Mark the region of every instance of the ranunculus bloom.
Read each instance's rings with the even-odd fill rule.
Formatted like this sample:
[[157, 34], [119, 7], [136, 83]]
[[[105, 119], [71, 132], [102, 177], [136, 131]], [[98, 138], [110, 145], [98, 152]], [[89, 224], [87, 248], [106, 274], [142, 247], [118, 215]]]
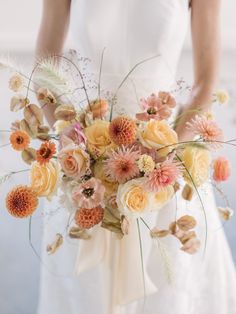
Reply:
[[86, 138], [82, 130], [80, 123], [75, 123], [63, 129], [61, 133], [62, 135], [67, 137], [73, 141], [73, 143], [78, 145], [86, 142]]
[[[198, 188], [201, 185], [206, 182], [209, 176], [209, 172], [211, 160], [211, 156], [209, 151], [207, 149], [201, 148], [195, 146], [189, 145], [184, 150], [182, 155], [182, 159], [184, 163], [184, 165], [188, 170], [188, 172], [184, 170], [184, 178], [187, 183], [191, 186], [193, 186], [193, 185], [192, 179]], [[189, 174], [189, 172], [192, 178], [193, 179], [190, 178]]]
[[110, 149], [115, 147], [115, 145], [112, 141], [109, 135], [109, 127], [110, 123], [106, 121], [100, 120], [96, 120], [93, 124], [85, 128], [84, 131], [85, 135], [87, 139], [87, 147], [89, 151], [94, 157], [98, 157], [102, 155], [107, 151]]
[[87, 209], [91, 209], [98, 206], [102, 204], [104, 196], [105, 191], [105, 187], [102, 185], [100, 180], [95, 178], [91, 178], [85, 182], [75, 187], [72, 192], [72, 197], [73, 199], [76, 203], [78, 207], [87, 208]]
[[33, 163], [31, 168], [30, 173], [31, 188], [36, 192], [37, 196], [45, 196], [50, 200], [55, 192], [56, 190], [59, 178], [58, 168], [57, 164], [51, 161], [46, 164], [42, 165], [41, 165], [37, 162]]
[[97, 99], [97, 100], [92, 101], [87, 108], [87, 111], [92, 113], [93, 117], [93, 119], [97, 119], [98, 118], [102, 119], [106, 114], [109, 108], [108, 102], [106, 100], [100, 99], [102, 100]]
[[90, 160], [89, 156], [84, 150], [77, 146], [73, 144], [69, 144], [69, 145], [65, 147], [59, 152], [58, 156], [58, 160], [62, 168], [62, 169], [67, 176], [73, 178], [78, 179], [85, 175], [87, 171], [89, 168]]
[[[162, 121], [150, 120], [144, 127], [139, 130], [139, 137], [140, 141], [145, 147], [149, 148], [153, 148], [157, 149], [160, 156], [164, 156], [168, 154], [174, 147], [174, 145], [169, 147], [165, 147], [172, 144], [176, 144], [178, 141], [177, 133], [164, 121]], [[161, 149], [163, 147], [165, 148]]]
[[220, 157], [215, 160], [214, 159], [213, 167], [214, 171], [213, 175], [213, 179], [217, 182], [226, 181], [229, 177], [231, 173], [231, 168], [229, 160], [228, 160], [223, 157]]

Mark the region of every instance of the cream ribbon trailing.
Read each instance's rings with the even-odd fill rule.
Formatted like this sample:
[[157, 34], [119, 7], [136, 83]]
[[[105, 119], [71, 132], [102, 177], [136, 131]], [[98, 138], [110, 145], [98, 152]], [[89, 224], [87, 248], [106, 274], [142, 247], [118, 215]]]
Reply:
[[76, 274], [78, 275], [93, 268], [101, 263], [105, 270], [107, 275], [105, 279], [109, 289], [108, 291], [111, 291], [111, 303], [115, 305], [124, 305], [145, 297], [156, 292], [158, 290], [148, 275], [145, 265], [146, 265], [144, 256], [144, 270], [142, 267], [140, 244], [136, 219], [130, 223], [129, 234], [120, 239], [117, 238], [116, 234], [97, 226], [92, 230], [91, 234], [92, 236], [90, 240], [81, 240], [79, 244], [79, 249], [76, 264]]

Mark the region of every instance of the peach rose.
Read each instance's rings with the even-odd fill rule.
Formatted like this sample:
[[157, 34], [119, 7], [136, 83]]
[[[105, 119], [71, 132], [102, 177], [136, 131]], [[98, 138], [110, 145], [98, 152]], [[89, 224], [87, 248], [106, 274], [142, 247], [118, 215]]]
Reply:
[[33, 163], [30, 171], [30, 176], [31, 186], [33, 190], [37, 193], [37, 196], [46, 196], [50, 201], [52, 197], [56, 190], [59, 178], [58, 172], [59, 172], [57, 164], [52, 161], [51, 161], [44, 165], [40, 165], [37, 161]]
[[231, 173], [231, 171], [230, 162], [226, 159], [224, 157], [220, 157], [215, 160], [214, 159], [213, 167], [214, 171], [213, 175], [213, 179], [217, 182], [226, 181], [229, 177]]
[[95, 120], [93, 124], [84, 129], [84, 132], [87, 139], [87, 147], [90, 153], [96, 157], [98, 157], [102, 155], [108, 150], [115, 147], [115, 145], [111, 140], [109, 134], [109, 127], [110, 123], [106, 121], [100, 120]]
[[[184, 172], [184, 178], [187, 183], [191, 186], [193, 186], [193, 185], [192, 179], [198, 188], [201, 185], [206, 182], [209, 176], [209, 172], [211, 160], [211, 156], [209, 151], [207, 149], [189, 145], [184, 150], [182, 155], [182, 159], [184, 163], [184, 166], [189, 170]], [[190, 178], [189, 174], [189, 172], [192, 178], [193, 179]]]
[[73, 144], [69, 144], [60, 151], [58, 155], [58, 160], [66, 176], [76, 179], [78, 179], [85, 175], [87, 171], [89, 168], [90, 162], [89, 155], [83, 150], [79, 147]]
[[[155, 148], [155, 149], [159, 149], [164, 146], [166, 146], [177, 143], [178, 141], [177, 133], [164, 121], [151, 120], [140, 130], [139, 134], [139, 138], [142, 145], [150, 149]], [[164, 156], [168, 154], [173, 148], [174, 146], [170, 147], [167, 147], [160, 150], [158, 150], [159, 155]]]

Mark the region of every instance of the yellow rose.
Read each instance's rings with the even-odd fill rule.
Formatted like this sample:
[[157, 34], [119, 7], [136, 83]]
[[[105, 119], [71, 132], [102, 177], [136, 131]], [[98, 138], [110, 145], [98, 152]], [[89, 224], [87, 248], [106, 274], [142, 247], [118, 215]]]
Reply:
[[223, 90], [220, 90], [216, 92], [216, 100], [221, 104], [227, 104], [229, 102], [230, 98], [230, 97], [227, 91]]
[[39, 163], [35, 162], [33, 163], [31, 168], [30, 175], [31, 186], [38, 196], [46, 196], [50, 201], [57, 187], [58, 179], [59, 179], [58, 170], [58, 166], [53, 162], [51, 161], [44, 165], [40, 165]]
[[151, 193], [147, 192], [144, 188], [144, 184], [145, 178], [141, 178], [137, 179], [134, 179], [129, 181], [124, 184], [120, 184], [118, 189], [117, 196], [117, 202], [118, 208], [120, 212], [127, 216], [133, 216], [133, 215], [137, 217], [141, 216], [147, 212], [151, 210]]
[[198, 187], [202, 185], [202, 184], [206, 182], [209, 176], [209, 172], [211, 161], [211, 157], [210, 153], [207, 149], [201, 148], [194, 146], [188, 145], [184, 150], [182, 155], [182, 159], [184, 163], [184, 165], [188, 170], [192, 178], [192, 179], [190, 177], [187, 171], [185, 171], [184, 176], [185, 181], [190, 185], [193, 186], [193, 182], [192, 181], [193, 180], [196, 186]]
[[116, 182], [111, 181], [105, 174], [104, 170], [104, 166], [102, 162], [103, 161], [97, 161], [94, 166], [93, 170], [95, 178], [100, 179], [102, 183], [102, 185], [104, 185], [106, 189], [105, 193], [105, 197], [109, 197], [114, 194], [116, 194], [118, 187], [119, 184]]
[[154, 199], [153, 206], [155, 210], [160, 209], [172, 198], [175, 192], [173, 187], [172, 185], [168, 185], [156, 193], [154, 193]]
[[[166, 146], [177, 143], [178, 141], [177, 133], [172, 129], [170, 127], [165, 121], [150, 120], [145, 126], [144, 128], [140, 130], [139, 135], [140, 142], [146, 147], [149, 148], [159, 149], [164, 146]], [[165, 156], [166, 155], [172, 150], [174, 146], [170, 147], [167, 147], [162, 149], [158, 151], [161, 156]]]
[[101, 120], [95, 120], [95, 122], [91, 125], [84, 129], [84, 132], [87, 139], [87, 147], [90, 153], [96, 157], [98, 157], [102, 155], [108, 150], [115, 147], [115, 145], [111, 140], [109, 134], [109, 122]]

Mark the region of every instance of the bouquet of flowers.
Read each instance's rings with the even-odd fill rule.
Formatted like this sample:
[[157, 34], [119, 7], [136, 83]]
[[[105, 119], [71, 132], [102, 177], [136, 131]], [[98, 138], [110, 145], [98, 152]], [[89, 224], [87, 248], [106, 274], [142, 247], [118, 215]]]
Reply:
[[[68, 234], [73, 238], [90, 239], [89, 229], [99, 226], [117, 234], [121, 238], [128, 234], [130, 221], [137, 219], [142, 221], [149, 229], [151, 238], [173, 236], [182, 243], [181, 250], [193, 254], [200, 248], [200, 242], [194, 229], [197, 223], [194, 217], [186, 215], [170, 222], [169, 230], [151, 229], [144, 220], [150, 212], [161, 210], [174, 196], [183, 184], [182, 197], [190, 201], [194, 193], [202, 200], [198, 190], [211, 176], [215, 187], [218, 182], [227, 180], [230, 175], [230, 163], [225, 157], [219, 157], [212, 160], [210, 151], [220, 148], [223, 144], [234, 145], [233, 141], [224, 141], [223, 132], [218, 126], [211, 113], [197, 113], [187, 125], [196, 136], [193, 141], [179, 142], [174, 127], [180, 117], [173, 122], [173, 109], [176, 105], [175, 97], [169, 91], [161, 91], [145, 96], [140, 101], [140, 111], [133, 117], [126, 115], [113, 116], [113, 109], [116, 103], [117, 93], [111, 97], [101, 97], [100, 91], [95, 99], [90, 99], [84, 76], [79, 67], [75, 65], [82, 87], [76, 87], [82, 91], [80, 96], [73, 101], [64, 98], [73, 93], [66, 91], [60, 95], [52, 85], [59, 81], [64, 91], [69, 82], [63, 80], [53, 56], [50, 62], [43, 60], [39, 61], [29, 77], [19, 71], [10, 77], [9, 88], [17, 93], [11, 100], [10, 107], [11, 112], [22, 111], [22, 119], [13, 122], [10, 131], [9, 144], [17, 151], [29, 167], [29, 184], [17, 186], [10, 190], [6, 198], [6, 207], [11, 215], [18, 218], [31, 217], [37, 209], [39, 197], [44, 197], [50, 201], [58, 191], [61, 205], [69, 210], [73, 218], [73, 226], [68, 226]], [[56, 121], [52, 130], [44, 124], [44, 109], [55, 108], [54, 117]], [[55, 242], [47, 248], [49, 253], [54, 253], [63, 242], [63, 236], [58, 234]], [[228, 220], [233, 213], [225, 197], [227, 207], [218, 209], [224, 219]], [[49, 73], [47, 77], [36, 83], [32, 80], [36, 67], [39, 71]], [[225, 103], [228, 98], [227, 92], [219, 92], [214, 95], [213, 102]], [[38, 104], [31, 103], [29, 91], [36, 94]], [[17, 172], [10, 172], [0, 179], [2, 183]], [[34, 90], [29, 89], [31, 81], [36, 84]], [[26, 95], [17, 94], [26, 87]], [[84, 101], [86, 95], [86, 104], [81, 107], [77, 105]], [[61, 56], [70, 64], [76, 65], [65, 57]]]

